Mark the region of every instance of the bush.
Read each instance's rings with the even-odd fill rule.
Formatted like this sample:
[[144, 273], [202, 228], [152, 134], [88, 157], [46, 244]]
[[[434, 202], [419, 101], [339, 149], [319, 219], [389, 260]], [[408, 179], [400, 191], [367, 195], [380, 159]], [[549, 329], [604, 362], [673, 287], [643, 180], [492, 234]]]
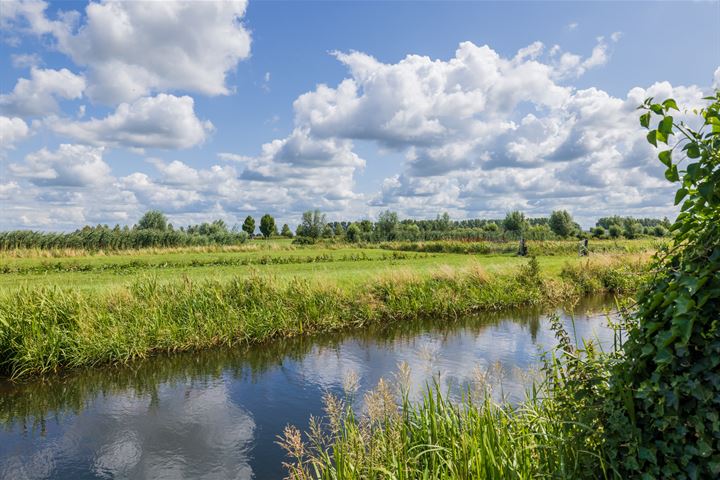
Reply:
[[[653, 114], [660, 116], [657, 128], [649, 131], [648, 139], [652, 144], [667, 143], [670, 134], [681, 138], [676, 148], [660, 152], [659, 158], [667, 168], [665, 177], [681, 184], [675, 199], [676, 204], [682, 203], [681, 212], [672, 228], [673, 245], [659, 253], [655, 264], [656, 274], [653, 282], [639, 294], [637, 314], [631, 319], [628, 339], [624, 345], [624, 358], [614, 369], [607, 404], [607, 441], [617, 468], [625, 477], [692, 479], [719, 478], [720, 467], [720, 134], [720, 90], [711, 98], [712, 103], [700, 112], [704, 127], [699, 132], [675, 123], [669, 112], [677, 106], [672, 99], [656, 105], [647, 100], [643, 106], [648, 111], [641, 116], [641, 124], [649, 129]], [[685, 152], [688, 162], [685, 172], [678, 171], [678, 161], [671, 159], [673, 152]]]
[[316, 241], [314, 238], [302, 236], [297, 236], [291, 243], [295, 245], [311, 245], [316, 243]]

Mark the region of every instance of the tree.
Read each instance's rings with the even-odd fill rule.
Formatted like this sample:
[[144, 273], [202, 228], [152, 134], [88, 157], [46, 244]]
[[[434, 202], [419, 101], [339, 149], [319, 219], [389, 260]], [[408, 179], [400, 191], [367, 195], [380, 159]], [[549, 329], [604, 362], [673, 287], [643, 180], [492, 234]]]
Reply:
[[447, 231], [451, 229], [451, 219], [448, 213], [445, 211], [442, 215], [438, 214], [436, 218], [436, 229], [440, 231]]
[[390, 240], [394, 239], [396, 229], [399, 222], [397, 213], [389, 210], [386, 210], [379, 215], [376, 225], [376, 232], [381, 240]]
[[288, 238], [292, 238], [293, 236], [293, 234], [289, 227], [287, 223], [286, 223], [282, 225], [281, 235], [284, 237]]
[[326, 223], [326, 216], [318, 210], [305, 211], [302, 216], [302, 221], [298, 229], [298, 235], [304, 236], [316, 239], [320, 237], [324, 231]]
[[359, 224], [360, 228], [361, 228], [362, 232], [368, 233], [372, 233], [374, 227], [373, 222], [367, 219], [363, 219]]
[[[611, 238], [615, 239], [619, 238], [622, 234], [622, 229], [619, 225], [615, 224], [610, 224], [608, 231]], [[601, 228], [603, 227], [598, 227]]]
[[503, 227], [506, 231], [518, 234], [520, 234], [527, 228], [528, 224], [523, 213], [519, 211], [513, 211], [508, 213], [503, 221]]
[[652, 234], [657, 237], [664, 237], [668, 235], [668, 229], [666, 228], [662, 225], [658, 225], [653, 228]]
[[598, 226], [594, 228], [593, 227], [592, 232], [593, 236], [597, 238], [601, 238], [605, 237], [606, 233], [606, 229], [601, 226]]
[[269, 214], [266, 214], [261, 217], [260, 227], [260, 231], [265, 238], [267, 239], [275, 233], [276, 231], [275, 219]]
[[325, 224], [322, 235], [325, 238], [330, 238], [334, 237], [335, 233], [335, 232], [330, 224]]
[[161, 211], [157, 210], [150, 210], [143, 215], [137, 223], [136, 228], [140, 230], [156, 230], [163, 231], [167, 230], [167, 218]]
[[334, 229], [334, 235], [337, 237], [343, 237], [346, 235], [346, 231], [341, 222], [335, 222]]
[[362, 231], [360, 227], [357, 223], [353, 223], [349, 225], [349, 226], [346, 232], [347, 241], [354, 243], [359, 241], [361, 236]]
[[643, 233], [643, 228], [641, 224], [637, 222], [627, 222], [624, 229], [623, 233], [626, 238], [631, 239], [637, 238], [639, 236]]
[[246, 232], [249, 236], [253, 235], [255, 231], [255, 221], [253, 217], [249, 215], [248, 215], [245, 220], [242, 226], [242, 230]]
[[553, 211], [549, 220], [549, 226], [553, 233], [564, 238], [570, 236], [575, 230], [575, 225], [571, 215], [565, 210], [559, 210], [557, 211]]

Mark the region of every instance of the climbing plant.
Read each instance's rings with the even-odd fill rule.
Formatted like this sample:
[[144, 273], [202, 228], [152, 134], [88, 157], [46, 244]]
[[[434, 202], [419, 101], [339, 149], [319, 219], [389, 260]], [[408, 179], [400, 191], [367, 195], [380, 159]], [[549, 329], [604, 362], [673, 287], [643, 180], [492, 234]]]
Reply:
[[679, 111], [676, 102], [670, 98], [658, 104], [649, 98], [641, 107], [640, 124], [648, 130], [647, 140], [660, 150], [657, 158], [666, 166], [665, 177], [678, 185], [674, 203], [680, 206], [680, 213], [671, 228], [672, 243], [658, 254], [655, 262], [656, 276], [639, 295], [638, 306], [625, 343], [623, 356], [614, 368], [607, 403], [606, 439], [616, 467], [623, 478], [720, 478], [720, 90], [707, 99], [706, 107], [695, 112], [699, 125], [694, 128], [673, 118]]

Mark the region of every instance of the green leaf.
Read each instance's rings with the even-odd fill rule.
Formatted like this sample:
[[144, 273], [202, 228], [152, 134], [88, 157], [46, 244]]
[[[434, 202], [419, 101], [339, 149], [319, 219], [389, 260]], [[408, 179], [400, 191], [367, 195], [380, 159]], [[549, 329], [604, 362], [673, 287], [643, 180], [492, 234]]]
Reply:
[[656, 140], [659, 142], [666, 143], [667, 145], [667, 135], [664, 133], [658, 130], [656, 134]]
[[673, 165], [665, 171], [665, 175], [666, 179], [672, 182], [678, 181], [679, 177], [677, 167]]
[[650, 112], [648, 112], [640, 116], [640, 122], [641, 126], [645, 128], [649, 128], [650, 120], [651, 116]]
[[657, 114], [661, 115], [664, 113], [662, 105], [658, 104], [653, 104], [649, 107], [651, 111]]
[[683, 188], [682, 188], [677, 191], [677, 192], [675, 196], [674, 205], [678, 205], [687, 194], [688, 193], [687, 189]]
[[658, 128], [659, 132], [663, 133], [665, 136], [672, 134], [673, 120], [673, 116], [665, 116], [659, 123]]
[[657, 147], [657, 130], [651, 130], [647, 135], [646, 137], [649, 143], [650, 143], [656, 147]]
[[660, 152], [658, 156], [661, 162], [666, 165], [667, 168], [671, 167], [672, 163], [672, 151], [670, 150], [667, 150]]
[[706, 181], [698, 187], [698, 191], [703, 198], [708, 201], [711, 201], [713, 194], [713, 185], [710, 181]]
[[664, 106], [666, 110], [673, 109], [679, 111], [679, 109], [675, 101], [675, 100], [670, 98], [670, 99], [665, 100], [662, 105]]
[[697, 144], [692, 143], [687, 146], [687, 153], [688, 157], [694, 159], [694, 158], [698, 158], [700, 156], [700, 152], [699, 148]]

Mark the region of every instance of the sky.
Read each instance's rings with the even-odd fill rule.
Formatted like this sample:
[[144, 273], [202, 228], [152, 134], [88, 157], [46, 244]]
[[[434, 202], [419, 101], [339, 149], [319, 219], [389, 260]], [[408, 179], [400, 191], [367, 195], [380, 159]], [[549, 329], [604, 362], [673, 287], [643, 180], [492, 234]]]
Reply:
[[468, 2], [148, 1], [57, 2], [0, 0], [0, 229], [71, 230], [86, 224], [133, 224], [146, 210], [161, 209], [175, 226], [222, 218], [231, 225], [268, 212], [293, 227], [305, 210], [319, 208], [332, 220], [374, 219], [383, 210], [397, 211], [401, 217], [432, 218], [445, 211], [453, 218], [500, 218], [516, 208], [534, 217], [565, 208], [584, 226], [591, 226], [598, 217], [617, 214], [650, 217], [674, 216], [673, 186], [664, 179], [663, 170], [638, 123], [636, 107], [647, 97], [674, 98], [688, 110], [679, 116], [693, 122], [690, 110], [702, 106], [701, 98], [720, 86], [720, 1], [674, 2]]

